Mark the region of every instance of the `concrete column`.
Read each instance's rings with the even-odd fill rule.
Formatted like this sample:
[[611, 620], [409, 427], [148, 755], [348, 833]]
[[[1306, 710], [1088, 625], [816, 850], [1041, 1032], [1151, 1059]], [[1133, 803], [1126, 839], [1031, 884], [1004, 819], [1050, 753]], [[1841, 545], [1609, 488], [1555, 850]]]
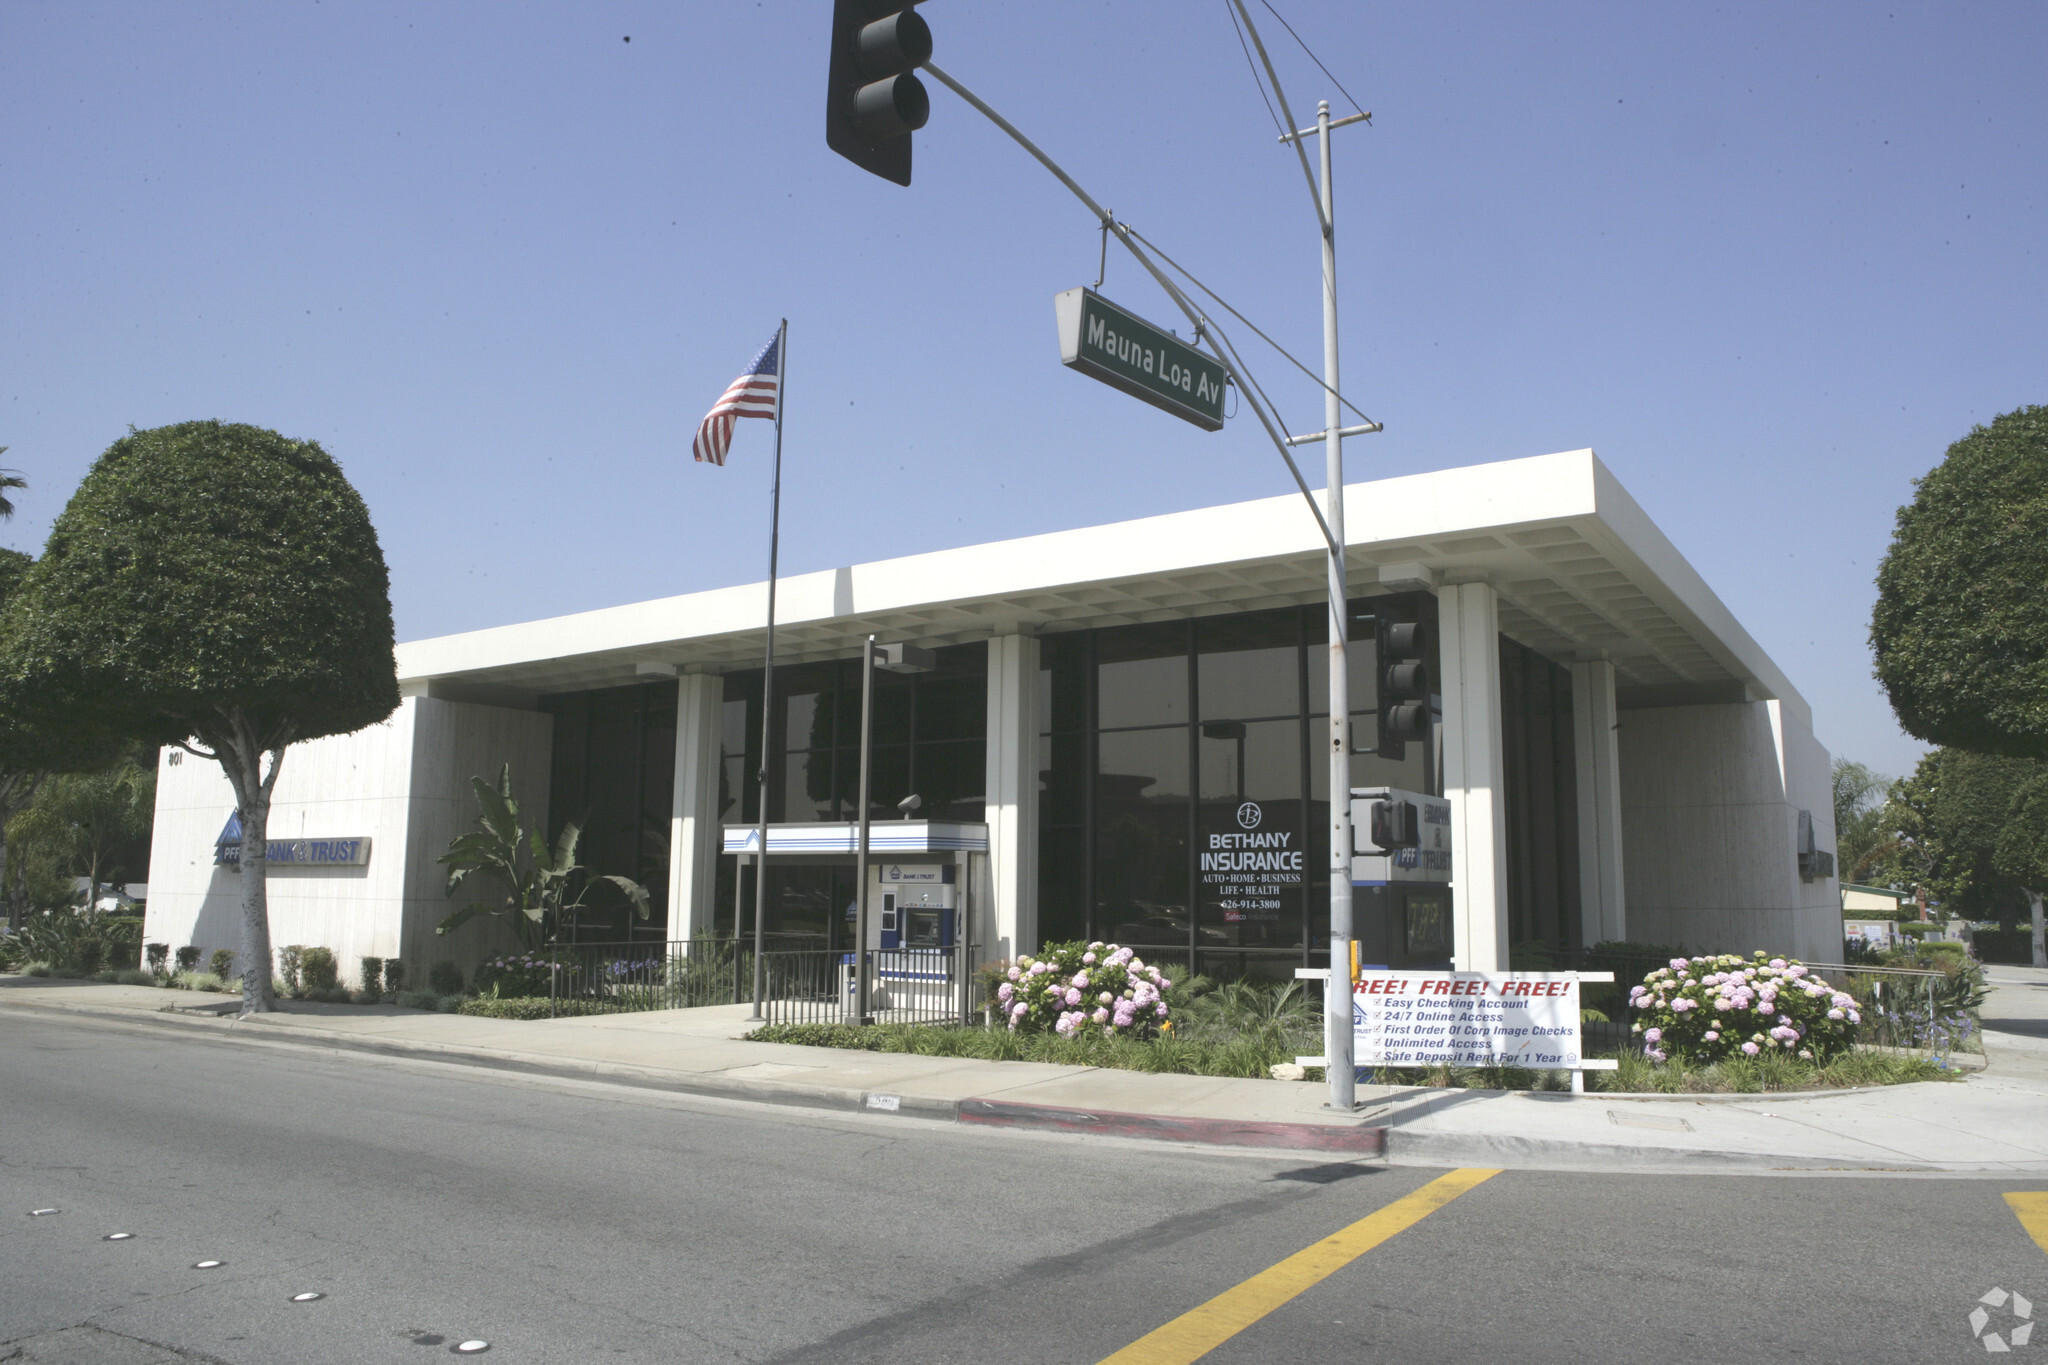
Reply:
[[1039, 793], [1037, 695], [1041, 649], [1036, 637], [1004, 634], [988, 641], [987, 698], [986, 819], [990, 830], [989, 879], [991, 905], [981, 924], [986, 956], [1005, 959], [1039, 947], [1037, 870]]
[[679, 677], [669, 876], [669, 939], [673, 942], [709, 935], [713, 922], [715, 877], [719, 830], [719, 767], [721, 760], [723, 678], [712, 674], [685, 674]]
[[1626, 939], [1619, 754], [1614, 665], [1607, 660], [1576, 662], [1572, 667], [1582, 937], [1585, 944]]
[[1509, 964], [1504, 775], [1499, 662], [1498, 596], [1490, 583], [1465, 583], [1438, 588], [1445, 794], [1451, 805], [1454, 849], [1452, 878], [1455, 919], [1454, 967], [1466, 971], [1505, 971]]

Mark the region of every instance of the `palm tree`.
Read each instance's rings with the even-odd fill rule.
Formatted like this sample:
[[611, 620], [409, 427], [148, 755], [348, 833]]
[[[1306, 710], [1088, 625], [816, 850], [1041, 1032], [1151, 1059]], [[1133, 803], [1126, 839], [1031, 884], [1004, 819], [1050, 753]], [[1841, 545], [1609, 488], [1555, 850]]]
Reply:
[[[7, 489], [23, 489], [27, 487], [26, 480], [16, 471], [0, 469], [0, 519], [11, 519], [15, 509], [12, 503], [6, 496]], [[0, 454], [4, 454], [6, 447], [0, 447]]]

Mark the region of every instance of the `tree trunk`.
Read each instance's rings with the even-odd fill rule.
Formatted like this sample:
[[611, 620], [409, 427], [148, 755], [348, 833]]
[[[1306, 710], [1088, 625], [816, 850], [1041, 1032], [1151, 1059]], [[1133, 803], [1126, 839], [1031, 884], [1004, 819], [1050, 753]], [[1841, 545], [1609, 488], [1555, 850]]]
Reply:
[[272, 952], [267, 914], [267, 822], [273, 790], [282, 762], [284, 743], [269, 751], [269, 772], [263, 773], [264, 745], [239, 714], [230, 714], [228, 742], [217, 742], [215, 755], [234, 788], [241, 820], [242, 840], [239, 869], [242, 882], [242, 1014], [274, 1011]]
[[270, 785], [259, 782], [251, 800], [242, 807], [242, 847], [239, 870], [242, 880], [242, 1013], [270, 1012], [276, 1006], [272, 986], [272, 952], [267, 915], [267, 828], [271, 791]]
[[18, 933], [23, 926], [23, 912], [20, 900], [14, 893], [12, 881], [7, 875], [7, 855], [8, 849], [6, 833], [7, 817], [12, 813], [0, 805], [0, 899], [6, 902], [8, 928], [11, 933]]
[[2031, 955], [2032, 965], [2038, 968], [2048, 967], [2048, 914], [2044, 914], [2044, 898], [2042, 893], [2029, 890], [2031, 929]]

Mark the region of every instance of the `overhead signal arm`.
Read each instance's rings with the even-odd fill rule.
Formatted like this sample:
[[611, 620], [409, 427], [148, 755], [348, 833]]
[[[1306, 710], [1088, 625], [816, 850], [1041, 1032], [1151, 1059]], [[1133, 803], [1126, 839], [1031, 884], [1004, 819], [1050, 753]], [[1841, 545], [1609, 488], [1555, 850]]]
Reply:
[[1087, 207], [1101, 225], [1116, 237], [1181, 310], [1199, 338], [1222, 364], [1284, 460], [1332, 553], [1342, 554], [1319, 505], [1292, 456], [1286, 435], [1270, 413], [1255, 383], [1248, 383], [1245, 367], [1219, 326], [1199, 309], [1134, 240], [1134, 233], [1110, 214], [1059, 165], [1009, 121], [953, 77], [927, 60], [921, 68], [980, 112], [1044, 166]]

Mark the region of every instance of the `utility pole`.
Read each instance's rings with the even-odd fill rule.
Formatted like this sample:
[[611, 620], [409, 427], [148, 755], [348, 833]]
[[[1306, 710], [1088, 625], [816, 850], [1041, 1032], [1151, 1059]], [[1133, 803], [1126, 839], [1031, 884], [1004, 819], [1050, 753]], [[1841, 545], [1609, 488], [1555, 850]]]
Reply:
[[1319, 201], [1322, 254], [1325, 429], [1320, 433], [1326, 452], [1325, 522], [1328, 528], [1329, 828], [1329, 971], [1326, 986], [1325, 1059], [1331, 1109], [1349, 1113], [1355, 1108], [1355, 1061], [1352, 1010], [1354, 931], [1350, 864], [1353, 840], [1350, 801], [1350, 757], [1352, 748], [1348, 710], [1348, 597], [1342, 440], [1347, 436], [1377, 430], [1372, 424], [1349, 429], [1341, 427], [1331, 135], [1332, 129], [1369, 118], [1363, 113], [1332, 121], [1328, 101], [1321, 101], [1315, 126], [1283, 135], [1283, 142], [1318, 136], [1320, 163]]
[[[1042, 149], [985, 101], [931, 62], [927, 54], [920, 68], [979, 111], [1049, 171], [1091, 212], [1104, 230], [1115, 235], [1196, 328], [1195, 336], [1216, 356], [1283, 459], [1314, 516], [1329, 552], [1330, 720], [1330, 945], [1326, 1005], [1326, 1060], [1332, 1108], [1349, 1114], [1355, 1110], [1351, 984], [1353, 944], [1350, 868], [1352, 838], [1349, 801], [1348, 642], [1345, 547], [1342, 525], [1342, 438], [1383, 430], [1376, 421], [1341, 427], [1338, 378], [1329, 133], [1336, 128], [1371, 119], [1368, 111], [1332, 120], [1323, 101], [1316, 126], [1281, 134], [1281, 142], [1293, 144], [1315, 202], [1323, 238], [1325, 334], [1325, 430], [1288, 436], [1262, 401], [1262, 391], [1246, 382], [1243, 367], [1222, 329], [1146, 254], [1134, 229], [1116, 220]], [[1319, 507], [1290, 450], [1324, 440], [1328, 467], [1324, 506]], [[1231, 0], [1289, 125], [1294, 121], [1286, 98], [1244, 0]], [[1321, 138], [1322, 178], [1319, 188], [1300, 144], [1310, 134]]]

